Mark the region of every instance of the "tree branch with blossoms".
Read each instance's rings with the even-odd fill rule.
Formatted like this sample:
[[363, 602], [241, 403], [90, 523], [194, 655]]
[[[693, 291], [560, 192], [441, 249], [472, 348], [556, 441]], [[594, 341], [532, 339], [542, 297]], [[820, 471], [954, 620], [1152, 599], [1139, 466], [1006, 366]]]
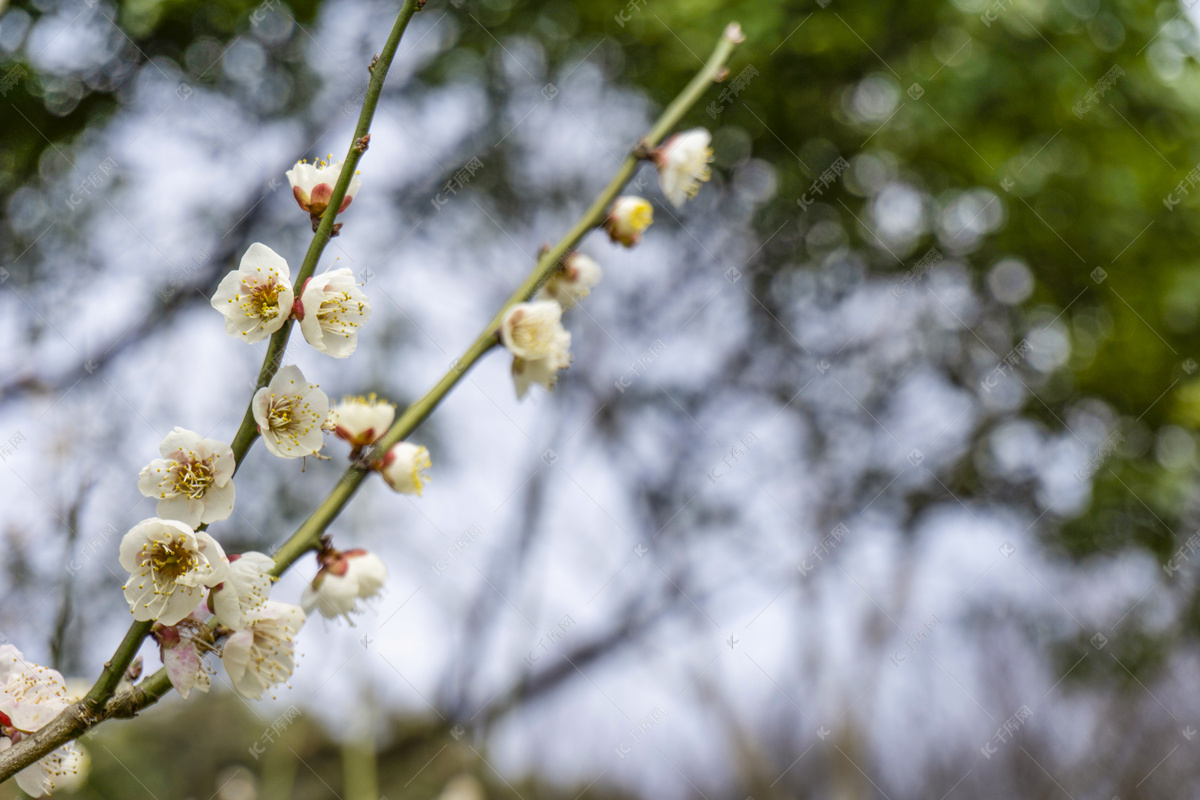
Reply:
[[[254, 243], [212, 296], [212, 306], [223, 314], [227, 333], [252, 343], [270, 339], [251, 402], [231, 445], [176, 427], [160, 444], [160, 455], [139, 473], [138, 490], [158, 500], [157, 516], [138, 523], [121, 539], [120, 562], [131, 574], [124, 591], [135, 620], [92, 688], [82, 699], [71, 699], [58, 672], [28, 662], [13, 645], [0, 646], [0, 781], [16, 775], [21, 788], [35, 797], [79, 782], [85, 758], [72, 741], [106, 719], [132, 717], [174, 688], [185, 700], [193, 689], [207, 692], [211, 680], [206, 655], [218, 652], [235, 691], [253, 700], [289, 678], [294, 668], [294, 639], [310, 613], [347, 618], [385, 585], [388, 570], [380, 558], [362, 549], [337, 550], [326, 531], [369, 474], [376, 471], [395, 492], [420, 495], [432, 461], [426, 448], [406, 440], [481, 357], [500, 344], [511, 353], [514, 387], [520, 400], [535, 383], [551, 391], [573, 358], [561, 317], [593, 289], [603, 274], [597, 262], [572, 250], [589, 232], [602, 227], [614, 242], [634, 247], [653, 220], [653, 208], [645, 198], [619, 195], [643, 159], [655, 164], [664, 196], [676, 207], [689, 200], [710, 177], [711, 135], [702, 128], [668, 136], [710, 85], [725, 78], [725, 64], [743, 37], [736, 23], [728, 25], [709, 60], [631, 151], [610, 182], [560, 242], [543, 249], [534, 268], [468, 348], [431, 390], [396, 417], [396, 406], [375, 398], [347, 398], [335, 405], [293, 365], [282, 364], [292, 326], [298, 322], [306, 342], [330, 356], [344, 358], [356, 350], [358, 329], [370, 318], [370, 303], [348, 268], [313, 274], [326, 244], [343, 227], [335, 218], [349, 206], [361, 182], [354, 170], [370, 142], [370, 125], [386, 74], [409, 20], [425, 0], [405, 0], [383, 50], [370, 64], [371, 77], [351, 146], [342, 163], [300, 162], [286, 173], [299, 206], [309, 214], [315, 233], [294, 282], [286, 261], [263, 243]], [[233, 477], [253, 442], [261, 436], [269, 452], [286, 460], [320, 455], [327, 431], [350, 444], [350, 465], [326, 498], [271, 557], [261, 553], [227, 554], [206, 528], [231, 516], [235, 501]], [[270, 599], [271, 583], [310, 550], [320, 565], [299, 606]], [[130, 668], [147, 635], [157, 642], [164, 666], [139, 684], [140, 663]]]

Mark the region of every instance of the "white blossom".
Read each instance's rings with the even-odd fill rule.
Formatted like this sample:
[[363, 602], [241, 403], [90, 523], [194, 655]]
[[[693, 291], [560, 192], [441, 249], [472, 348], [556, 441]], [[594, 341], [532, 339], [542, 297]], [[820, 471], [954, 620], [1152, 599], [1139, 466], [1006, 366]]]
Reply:
[[307, 613], [317, 610], [325, 617], [331, 619], [341, 616], [349, 621], [351, 612], [357, 610], [359, 599], [368, 599], [377, 595], [389, 576], [384, 562], [376, 555], [361, 548], [342, 552], [335, 551], [324, 559], [324, 563], [312, 582], [303, 592], [301, 603]]
[[358, 330], [370, 317], [371, 305], [349, 268], [339, 268], [311, 278], [305, 284], [295, 308], [295, 313], [305, 339], [319, 351], [338, 358], [348, 357], [356, 350]]
[[654, 160], [657, 167], [661, 189], [667, 198], [674, 206], [679, 207], [698, 193], [701, 183], [709, 180], [711, 176], [710, 164], [713, 158], [713, 151], [711, 147], [711, 134], [705, 128], [696, 128], [672, 136], [655, 151]]
[[265, 690], [288, 679], [294, 670], [294, 639], [305, 622], [305, 612], [299, 606], [268, 600], [260, 610], [258, 617], [248, 628], [236, 631], [227, 638], [222, 649], [222, 661], [236, 691], [249, 699], [259, 699]]
[[268, 451], [281, 458], [298, 458], [314, 454], [323, 446], [322, 426], [328, 416], [329, 406], [327, 395], [314, 384], [309, 384], [298, 367], [290, 365], [279, 370], [268, 385], [258, 390], [253, 399], [252, 406], [253, 414]]
[[268, 247], [260, 243], [253, 243], [241, 260], [238, 269], [227, 274], [218, 287], [211, 300], [211, 305], [225, 316], [226, 332], [232, 336], [238, 336], [251, 343], [263, 340], [279, 329], [291, 314], [294, 298], [289, 268], [285, 260]]
[[636, 196], [620, 196], [614, 200], [603, 226], [613, 241], [631, 248], [640, 241], [642, 233], [653, 223], [653, 206], [646, 199]]
[[557, 302], [565, 309], [570, 309], [590, 293], [591, 289], [598, 284], [602, 276], [602, 269], [596, 261], [586, 255], [578, 253], [571, 253], [564, 260], [561, 268], [551, 275], [534, 300], [552, 300]]
[[[320, 160], [312, 164], [303, 159], [285, 173], [293, 190], [293, 194], [301, 208], [315, 218], [320, 218], [325, 211], [332, 196], [334, 186], [341, 174], [342, 162], [332, 163], [332, 155], [329, 161]], [[337, 213], [343, 212], [351, 203], [362, 183], [357, 171], [350, 181], [345, 195]]]
[[228, 444], [203, 437], [192, 431], [177, 427], [162, 440], [159, 448], [162, 458], [153, 460], [140, 471], [138, 487], [144, 496], [159, 498], [156, 513], [161, 518], [178, 520], [192, 527], [226, 519], [232, 512], [235, 494], [232, 478], [236, 464], [232, 450]]
[[267, 601], [274, 578], [270, 573], [276, 562], [270, 557], [258, 552], [251, 552], [229, 555], [229, 573], [227, 578], [210, 593], [210, 605], [219, 623], [234, 630], [242, 629], [250, 624]]
[[400, 493], [421, 495], [424, 484], [428, 479], [426, 471], [433, 466], [428, 451], [425, 447], [406, 442], [400, 442], [393, 445], [375, 467], [392, 489]]
[[500, 328], [500, 339], [513, 355], [512, 373], [517, 396], [522, 399], [534, 382], [551, 390], [556, 384], [559, 370], [570, 366], [572, 359], [569, 349], [570, 335], [561, 324], [562, 307], [555, 301], [544, 300], [514, 305]]
[[[16, 647], [7, 644], [0, 647], [0, 751], [8, 749], [16, 740], [37, 730], [51, 721], [72, 702], [61, 674], [55, 670], [28, 662]], [[80, 785], [86, 777], [89, 762], [85, 751], [71, 742], [58, 748], [19, 772], [16, 777], [17, 785], [30, 796], [39, 797], [57, 789], [72, 790]]]
[[124, 537], [120, 546], [120, 564], [132, 575], [124, 587], [124, 593], [136, 620], [157, 620], [164, 625], [174, 625], [187, 616], [203, 598], [206, 587], [216, 586], [228, 576], [228, 565], [222, 547], [204, 531], [196, 531], [180, 521], [151, 518], [138, 523]]
[[329, 422], [336, 436], [348, 442], [354, 447], [362, 447], [370, 445], [383, 436], [391, 425], [395, 416], [396, 406], [371, 394], [367, 397], [347, 397], [331, 409]]

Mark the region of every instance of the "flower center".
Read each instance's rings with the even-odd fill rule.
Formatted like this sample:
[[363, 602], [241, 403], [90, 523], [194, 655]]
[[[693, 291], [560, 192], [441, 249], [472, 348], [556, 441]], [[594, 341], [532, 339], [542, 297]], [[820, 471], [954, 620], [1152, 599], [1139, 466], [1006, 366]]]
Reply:
[[190, 550], [181, 542], [166, 541], [157, 543], [149, 555], [149, 561], [156, 579], [161, 579], [165, 582], [172, 583], [193, 570], [198, 564], [197, 554]]
[[191, 499], [200, 499], [208, 489], [215, 481], [215, 474], [211, 459], [203, 460], [194, 460], [182, 457], [177, 463], [178, 465], [173, 472], [173, 488], [176, 494], [184, 495]]
[[249, 316], [259, 317], [265, 320], [272, 320], [280, 314], [278, 298], [284, 287], [273, 277], [266, 282], [257, 284], [251, 288], [247, 294], [243, 307]]
[[271, 430], [283, 430], [292, 426], [295, 420], [295, 405], [299, 398], [295, 396], [285, 395], [274, 400], [268, 412], [268, 425]]

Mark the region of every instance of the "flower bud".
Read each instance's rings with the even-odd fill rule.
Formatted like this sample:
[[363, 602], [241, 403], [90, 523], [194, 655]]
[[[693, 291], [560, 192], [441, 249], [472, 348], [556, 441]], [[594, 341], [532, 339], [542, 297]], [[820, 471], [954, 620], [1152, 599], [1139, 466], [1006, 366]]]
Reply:
[[635, 245], [640, 241], [642, 233], [653, 223], [653, 208], [649, 201], [637, 196], [620, 196], [614, 201], [603, 226], [613, 240], [629, 248]]

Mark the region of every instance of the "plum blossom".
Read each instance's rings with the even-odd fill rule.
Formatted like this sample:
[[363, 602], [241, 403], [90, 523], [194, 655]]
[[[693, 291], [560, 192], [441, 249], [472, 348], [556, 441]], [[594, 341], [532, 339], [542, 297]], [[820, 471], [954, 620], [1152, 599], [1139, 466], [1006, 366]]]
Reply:
[[401, 493], [421, 495], [424, 483], [428, 481], [427, 470], [433, 466], [428, 451], [425, 447], [406, 442], [400, 442], [393, 445], [383, 457], [374, 466], [393, 490]]
[[329, 423], [336, 436], [346, 441], [357, 449], [373, 444], [390, 428], [395, 416], [396, 406], [371, 394], [367, 397], [346, 397], [330, 411]]
[[261, 553], [252, 551], [241, 554], [232, 554], [228, 556], [230, 566], [228, 577], [211, 591], [209, 603], [219, 623], [233, 630], [245, 628], [253, 621], [267, 600], [274, 578], [270, 572], [275, 566], [275, 560]]
[[350, 613], [358, 608], [360, 599], [367, 599], [377, 595], [389, 576], [386, 567], [378, 556], [363, 549], [355, 549], [342, 552], [331, 549], [321, 554], [322, 567], [302, 595], [301, 603], [307, 613], [317, 610], [325, 617], [331, 619], [341, 616], [350, 621]]
[[615, 199], [603, 224], [612, 241], [619, 243], [627, 247], [632, 247], [640, 241], [642, 234], [653, 222], [653, 206], [646, 199], [636, 196], [622, 196]]
[[207, 623], [208, 610], [200, 606], [174, 626], [155, 625], [152, 634], [159, 644], [161, 657], [170, 682], [183, 699], [187, 699], [192, 689], [208, 693], [211, 683], [210, 673], [203, 660], [206, 653], [215, 649], [212, 630]]
[[345, 358], [353, 353], [357, 345], [358, 328], [370, 318], [371, 305], [349, 268], [339, 268], [308, 279], [294, 308], [294, 312], [306, 340], [319, 351], [337, 358]]
[[569, 351], [570, 335], [561, 325], [562, 307], [551, 299], [513, 305], [500, 328], [500, 339], [513, 355], [512, 374], [518, 398], [523, 398], [533, 382], [552, 390], [556, 384], [559, 370], [570, 366], [573, 357]]
[[234, 632], [225, 641], [222, 651], [222, 661], [236, 691], [247, 698], [258, 699], [270, 687], [286, 681], [294, 670], [294, 640], [306, 620], [305, 612], [299, 606], [268, 600], [259, 611], [257, 619], [248, 627]]
[[596, 261], [586, 255], [572, 252], [563, 260], [562, 267], [549, 277], [534, 300], [552, 300], [557, 302], [565, 309], [570, 309], [590, 293], [591, 289], [598, 284], [602, 276], [602, 269]]
[[[72, 702], [62, 676], [58, 671], [28, 662], [14, 645], [0, 645], [0, 751], [4, 750], [50, 722]], [[86, 778], [88, 763], [86, 752], [72, 742], [57, 749], [19, 772], [16, 777], [17, 785], [30, 796], [39, 797], [60, 788], [70, 790], [79, 786]]]
[[263, 340], [282, 327], [290, 314], [294, 303], [294, 296], [287, 262], [270, 248], [260, 243], [254, 243], [248, 249], [236, 270], [228, 273], [219, 285], [211, 300], [211, 305], [225, 316], [226, 333], [252, 343]]
[[713, 158], [710, 132], [703, 128], [696, 128], [672, 136], [653, 152], [653, 160], [657, 167], [661, 189], [666, 197], [674, 206], [679, 207], [698, 193], [701, 183], [709, 180], [711, 176], [710, 164]]
[[180, 521], [151, 518], [137, 524], [125, 534], [120, 546], [120, 564], [132, 575], [124, 587], [124, 593], [136, 620], [156, 620], [167, 626], [174, 625], [184, 619], [203, 598], [205, 588], [215, 586], [227, 578], [228, 564], [222, 547], [204, 531], [196, 531]]
[[203, 437], [179, 426], [162, 440], [159, 448], [162, 458], [151, 461], [139, 474], [138, 487], [144, 496], [159, 498], [156, 513], [161, 518], [178, 520], [192, 527], [227, 519], [233, 510], [235, 493], [232, 478], [236, 464], [232, 450], [228, 444]]
[[329, 405], [327, 396], [314, 384], [309, 384], [298, 367], [290, 365], [279, 370], [268, 385], [256, 391], [252, 403], [253, 415], [268, 451], [281, 458], [299, 458], [317, 453], [323, 445], [322, 427], [328, 415]]
[[[342, 162], [333, 163], [331, 154], [328, 161], [319, 160], [311, 164], [304, 160], [297, 162], [295, 166], [285, 173], [293, 190], [293, 195], [302, 209], [309, 213], [315, 225], [324, 213], [332, 196], [334, 187], [341, 174]], [[345, 195], [338, 209], [338, 213], [345, 211], [361, 186], [361, 180], [357, 171], [350, 181]]]

